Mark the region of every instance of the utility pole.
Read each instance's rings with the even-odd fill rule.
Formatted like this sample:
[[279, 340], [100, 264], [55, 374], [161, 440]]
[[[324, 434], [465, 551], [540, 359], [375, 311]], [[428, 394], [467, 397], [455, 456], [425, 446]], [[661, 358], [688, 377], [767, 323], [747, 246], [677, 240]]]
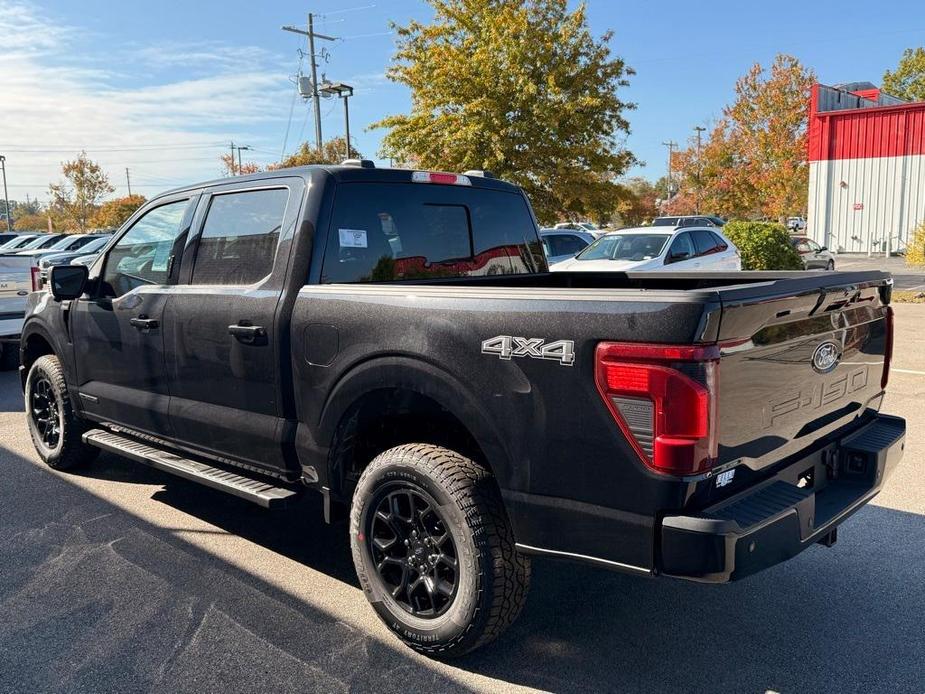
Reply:
[[241, 174], [243, 170], [242, 166], [241, 151], [244, 150], [249, 150], [252, 148], [249, 146], [240, 146], [240, 145], [236, 147], [237, 151], [238, 163], [238, 173]]
[[695, 126], [697, 149], [696, 148], [697, 156], [698, 177], [697, 184], [697, 204], [696, 213], [701, 214], [702, 194], [702, 171], [701, 148], [702, 142], [701, 137], [706, 128], [701, 126]]
[[315, 134], [316, 148], [321, 152], [322, 142], [322, 137], [319, 92], [318, 94], [317, 67], [314, 42], [316, 38], [333, 42], [336, 38], [314, 32], [313, 27], [313, 14], [309, 12], [307, 22], [307, 31], [298, 28], [293, 26], [285, 26], [281, 27], [283, 30], [308, 36], [308, 49], [311, 69], [312, 95], [315, 125]]
[[127, 184], [128, 194], [131, 198], [132, 193], [131, 190], [130, 177], [129, 168], [127, 167], [126, 166], [125, 171]]
[[2, 170], [5, 212], [7, 228], [8, 232], [12, 232], [12, 226], [7, 186], [5, 163], [6, 158], [4, 155], [0, 155], [0, 170]]
[[230, 167], [231, 175], [234, 176], [236, 175], [235, 170], [235, 145], [233, 141], [231, 141], [230, 144], [231, 157], [230, 160]]
[[673, 150], [678, 144], [671, 140], [661, 143], [668, 148], [667, 173], [667, 189], [668, 195], [667, 200], [670, 201], [672, 196], [672, 158]]

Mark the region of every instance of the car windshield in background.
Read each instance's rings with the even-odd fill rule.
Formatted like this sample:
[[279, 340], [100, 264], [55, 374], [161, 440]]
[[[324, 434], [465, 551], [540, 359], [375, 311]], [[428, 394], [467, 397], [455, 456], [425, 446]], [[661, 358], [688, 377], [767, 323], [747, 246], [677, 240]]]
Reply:
[[613, 260], [636, 261], [649, 260], [659, 255], [669, 237], [669, 234], [608, 234], [593, 243], [577, 256], [576, 260]]
[[653, 219], [652, 226], [672, 226], [670, 227], [678, 226], [679, 222], [680, 221], [678, 217], [661, 217]]

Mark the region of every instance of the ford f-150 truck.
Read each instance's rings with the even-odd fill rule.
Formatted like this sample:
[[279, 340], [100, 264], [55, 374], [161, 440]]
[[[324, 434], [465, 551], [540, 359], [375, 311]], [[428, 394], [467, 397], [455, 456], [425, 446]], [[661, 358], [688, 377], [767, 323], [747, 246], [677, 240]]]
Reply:
[[273, 509], [308, 488], [322, 493], [327, 521], [349, 516], [349, 540], [362, 589], [385, 624], [411, 647], [439, 658], [465, 653], [495, 638], [514, 620], [525, 601], [532, 555], [564, 558], [643, 576], [727, 583], [789, 558], [816, 543], [834, 544], [838, 525], [875, 496], [903, 453], [905, 420], [878, 413], [888, 379], [892, 338], [891, 279], [882, 272], [673, 274], [548, 273], [530, 203], [519, 188], [477, 171], [461, 174], [374, 168], [367, 162], [283, 170], [195, 185], [162, 195], [143, 206], [116, 234], [92, 266], [57, 266], [50, 271], [50, 291], [32, 293], [23, 335], [21, 365], [29, 428], [39, 455], [56, 470], [88, 463], [101, 448]]

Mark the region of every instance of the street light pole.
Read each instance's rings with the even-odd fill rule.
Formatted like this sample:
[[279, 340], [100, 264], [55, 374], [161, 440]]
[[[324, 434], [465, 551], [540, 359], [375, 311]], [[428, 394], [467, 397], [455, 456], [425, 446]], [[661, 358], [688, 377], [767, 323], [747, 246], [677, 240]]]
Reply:
[[344, 94], [343, 99], [344, 106], [345, 128], [346, 150], [345, 158], [350, 160], [351, 156], [350, 138], [349, 119], [349, 106], [348, 108], [349, 95]]
[[661, 143], [668, 148], [667, 173], [667, 201], [670, 202], [672, 195], [672, 159], [673, 149], [677, 146], [676, 142], [669, 140], [669, 141]]
[[353, 87], [341, 82], [325, 82], [320, 87], [320, 93], [330, 96], [337, 96], [343, 99], [344, 105], [345, 129], [346, 151], [346, 160], [351, 158], [350, 142], [349, 111], [348, 100], [353, 95], [354, 91]]
[[697, 192], [697, 206], [696, 213], [701, 214], [702, 194], [702, 171], [701, 148], [701, 135], [707, 128], [700, 126], [695, 126], [697, 149], [697, 165], [698, 169]]
[[8, 232], [12, 232], [12, 227], [8, 194], [7, 189], [7, 184], [5, 164], [6, 157], [4, 155], [0, 155], [0, 169], [2, 172], [4, 196], [5, 208], [5, 213]]

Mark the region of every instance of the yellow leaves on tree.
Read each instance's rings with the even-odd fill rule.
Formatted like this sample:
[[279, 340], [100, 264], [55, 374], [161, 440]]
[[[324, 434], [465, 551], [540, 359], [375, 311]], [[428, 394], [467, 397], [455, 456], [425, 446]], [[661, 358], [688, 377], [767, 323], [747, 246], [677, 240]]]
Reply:
[[692, 137], [686, 149], [678, 153], [673, 165], [680, 174], [680, 191], [671, 204], [671, 212], [677, 214], [699, 212], [720, 214], [725, 216], [781, 218], [805, 209], [808, 185], [807, 145], [806, 140], [809, 91], [815, 80], [815, 75], [792, 56], [778, 55], [768, 69], [756, 64], [736, 82], [734, 102], [725, 109], [722, 117], [702, 144], [699, 157]]
[[49, 192], [52, 199], [51, 208], [63, 218], [65, 228], [71, 227], [83, 233], [90, 227], [91, 221], [100, 200], [114, 190], [100, 165], [90, 160], [85, 152], [81, 152], [75, 160], [62, 163], [62, 173], [67, 183], [49, 185]]
[[115, 229], [119, 227], [140, 207], [148, 200], [143, 195], [132, 195], [113, 199], [101, 205], [92, 218], [92, 226], [96, 228], [104, 228]]

